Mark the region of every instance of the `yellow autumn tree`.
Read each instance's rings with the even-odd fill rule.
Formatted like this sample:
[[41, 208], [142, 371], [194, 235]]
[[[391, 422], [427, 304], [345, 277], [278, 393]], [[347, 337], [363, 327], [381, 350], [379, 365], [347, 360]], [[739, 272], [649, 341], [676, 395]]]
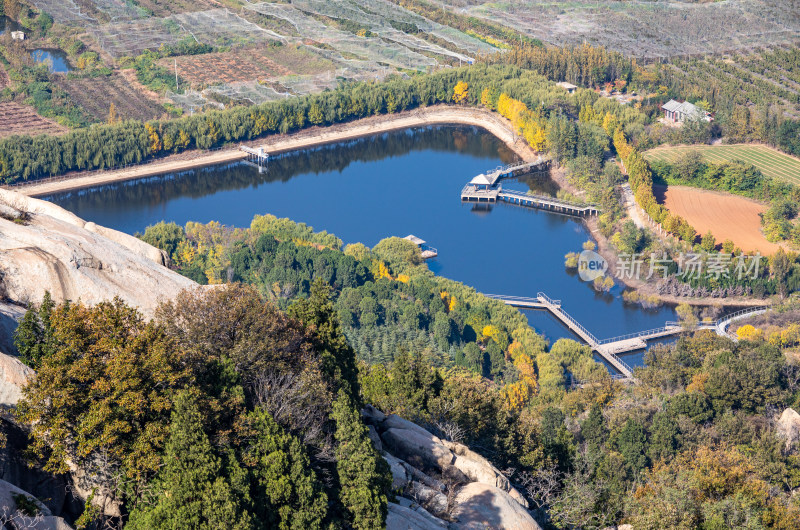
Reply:
[[517, 381], [517, 382], [506, 385], [503, 390], [505, 397], [505, 405], [512, 410], [520, 410], [529, 402], [531, 394], [528, 386], [522, 381]]
[[107, 122], [110, 126], [118, 122], [119, 120], [116, 109], [115, 105], [112, 101], [109, 108], [109, 112]]
[[465, 81], [460, 81], [455, 85], [452, 98], [455, 103], [460, 104], [465, 103], [468, 96], [468, 85]]
[[159, 133], [152, 124], [146, 122], [145, 129], [150, 143], [149, 145], [151, 153], [156, 154], [162, 151], [163, 145]]
[[739, 327], [736, 332], [738, 340], [755, 340], [763, 338], [763, 331], [747, 323], [746, 325]]
[[607, 112], [603, 118], [602, 123], [602, 127], [609, 136], [612, 136], [617, 129], [619, 125], [617, 120], [615, 116], [609, 112]]

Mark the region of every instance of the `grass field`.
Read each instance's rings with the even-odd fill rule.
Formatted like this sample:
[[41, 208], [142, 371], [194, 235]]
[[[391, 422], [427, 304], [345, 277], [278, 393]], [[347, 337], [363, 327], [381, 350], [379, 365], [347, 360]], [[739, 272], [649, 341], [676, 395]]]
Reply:
[[800, 185], [800, 160], [763, 145], [743, 144], [736, 144], [732, 145], [659, 147], [644, 153], [645, 158], [651, 162], [657, 161], [670, 163], [674, 163], [687, 153], [691, 151], [699, 151], [705, 160], [712, 163], [722, 163], [734, 160], [740, 160], [751, 164], [759, 169], [763, 174], [785, 182]]

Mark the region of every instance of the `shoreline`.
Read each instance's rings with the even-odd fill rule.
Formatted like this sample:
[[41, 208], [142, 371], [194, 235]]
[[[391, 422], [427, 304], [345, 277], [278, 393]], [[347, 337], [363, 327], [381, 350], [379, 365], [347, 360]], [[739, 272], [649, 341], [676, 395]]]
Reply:
[[[278, 134], [240, 144], [255, 148], [262, 147], [270, 154], [278, 154], [321, 146], [404, 129], [434, 125], [464, 125], [480, 127], [493, 135], [524, 161], [530, 161], [538, 154], [515, 133], [510, 121], [493, 112], [483, 109], [445, 105], [435, 105], [389, 115], [373, 116], [354, 121], [325, 127], [315, 126], [290, 134], [282, 135]], [[210, 153], [194, 150], [188, 151], [126, 169], [66, 177], [60, 180], [39, 183], [35, 182], [10, 189], [31, 197], [37, 197], [180, 172], [244, 160], [248, 156], [237, 147]], [[704, 298], [680, 299], [673, 296], [655, 294], [663, 303], [672, 304], [686, 303], [701, 306], [736, 306], [761, 305], [770, 301], [743, 299]], [[598, 251], [609, 263], [611, 269], [616, 262], [616, 254], [610, 247], [609, 241], [599, 232], [596, 219], [581, 218], [581, 221], [598, 244]], [[561, 188], [579, 195], [580, 191], [573, 187], [555, 168], [552, 174], [553, 181]], [[621, 280], [614, 277], [615, 281], [628, 288], [648, 292], [647, 284]]]
[[[240, 144], [263, 149], [270, 154], [279, 154], [415, 127], [434, 125], [466, 125], [479, 127], [494, 135], [525, 162], [534, 158], [536, 153], [516, 135], [509, 121], [488, 110], [444, 105], [436, 105], [390, 115], [374, 116], [332, 126], [308, 128], [288, 135], [276, 135]], [[66, 176], [58, 180], [41, 182], [36, 181], [20, 186], [7, 188], [31, 197], [40, 197], [53, 194], [174, 173], [216, 165], [242, 161], [248, 156], [237, 147], [209, 153], [196, 150], [188, 151], [181, 154], [123, 169], [97, 172], [87, 175]]]

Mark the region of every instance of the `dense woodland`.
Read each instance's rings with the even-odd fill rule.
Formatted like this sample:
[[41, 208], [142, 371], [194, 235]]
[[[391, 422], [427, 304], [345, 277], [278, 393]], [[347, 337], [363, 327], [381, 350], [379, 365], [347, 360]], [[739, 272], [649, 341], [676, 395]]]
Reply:
[[[151, 323], [118, 301], [88, 308], [76, 303], [57, 306], [48, 301], [28, 312], [16, 336], [22, 359], [38, 370], [19, 406], [18, 419], [33, 426], [33, 450], [52, 471], [64, 470], [67, 457], [99, 473], [123, 509], [123, 519], [109, 519], [88, 508], [78, 525], [125, 523], [132, 528], [163, 528], [189, 524], [249, 528], [284, 526], [376, 528], [381, 526], [390, 492], [386, 466], [372, 447], [356, 408], [365, 402], [418, 422], [442, 438], [466, 443], [503, 468], [533, 506], [537, 520], [546, 528], [602, 528], [627, 521], [637, 528], [800, 528], [800, 505], [792, 491], [800, 486], [800, 449], [777, 436], [773, 417], [787, 406], [800, 407], [800, 364], [758, 332], [736, 343], [706, 331], [647, 353], [647, 368], [636, 369], [637, 386], [614, 383], [583, 346], [566, 339], [547, 346], [532, 333], [533, 348], [515, 339], [509, 349], [539, 350], [525, 378], [532, 391], [521, 400], [510, 384], [483, 378], [468, 370], [438, 365], [432, 352], [409, 339], [399, 342], [393, 362], [358, 363], [338, 322], [342, 312], [325, 283], [316, 278], [308, 296], [276, 302], [289, 307], [286, 313], [252, 288], [236, 283], [200, 294], [186, 294], [161, 308]], [[570, 374], [580, 373], [588, 384], [572, 387], [567, 384]], [[413, 286], [415, 275], [406, 283], [401, 279], [379, 281]]]

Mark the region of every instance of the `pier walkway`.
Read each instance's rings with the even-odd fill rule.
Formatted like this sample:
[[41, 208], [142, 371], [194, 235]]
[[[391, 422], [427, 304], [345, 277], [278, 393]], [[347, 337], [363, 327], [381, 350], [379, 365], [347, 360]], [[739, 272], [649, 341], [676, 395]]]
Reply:
[[[597, 338], [561, 307], [561, 301], [550, 299], [544, 292], [539, 292], [535, 298], [489, 294], [484, 296], [501, 301], [512, 306], [524, 309], [542, 309], [547, 310], [579, 337], [620, 374], [621, 380], [633, 381], [633, 369], [617, 355], [646, 348], [647, 341], [677, 335], [686, 330], [679, 322], [668, 322], [662, 327], [625, 335], [604, 339]], [[713, 329], [718, 335], [727, 336], [727, 328], [732, 321], [766, 312], [769, 308], [763, 307], [744, 309], [713, 322], [699, 322], [697, 329]]]
[[476, 176], [461, 190], [461, 201], [469, 203], [495, 203], [499, 201], [522, 206], [537, 208], [568, 215], [580, 216], [599, 215], [600, 209], [596, 205], [590, 204], [585, 205], [567, 202], [553, 197], [534, 195], [519, 191], [503, 189], [499, 183], [502, 179], [516, 176], [528, 172], [547, 169], [550, 163], [550, 159], [539, 156], [535, 161], [499, 167], [494, 170]]
[[501, 179], [513, 177], [517, 175], [534, 171], [542, 171], [548, 168], [550, 164], [550, 158], [539, 156], [536, 159], [530, 162], [517, 163], [499, 167], [482, 174], [478, 175], [471, 180], [470, 184], [476, 186], [494, 187]]

